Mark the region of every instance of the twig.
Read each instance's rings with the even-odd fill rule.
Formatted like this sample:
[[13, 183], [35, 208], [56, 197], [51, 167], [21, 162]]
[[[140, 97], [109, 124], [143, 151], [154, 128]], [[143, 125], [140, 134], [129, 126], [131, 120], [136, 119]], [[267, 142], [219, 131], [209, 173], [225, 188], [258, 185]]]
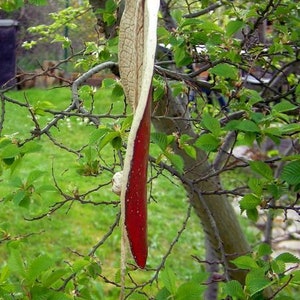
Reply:
[[[216, 171], [220, 170], [223, 166], [227, 164], [227, 163], [230, 158], [232, 151], [233, 148], [237, 138], [237, 133], [234, 131], [232, 131], [228, 133], [221, 147], [220, 148], [213, 164], [214, 168]], [[227, 152], [230, 150], [230, 153]]]
[[178, 242], [180, 238], [187, 226], [187, 224], [191, 215], [192, 206], [190, 205], [189, 204], [187, 211], [186, 216], [183, 221], [181, 228], [178, 230], [177, 234], [171, 243], [167, 251], [163, 257], [159, 265], [155, 268], [155, 272], [153, 276], [146, 282], [143, 282], [145, 283], [139, 285], [135, 283], [135, 287], [125, 287], [126, 290], [130, 289], [130, 292], [126, 295], [124, 299], [128, 299], [129, 296], [139, 288], [141, 288], [151, 284], [156, 280], [157, 280], [159, 273], [164, 267], [167, 259], [170, 255], [171, 254], [173, 249]]
[[[78, 110], [79, 111], [85, 115], [89, 115], [89, 112], [85, 110], [82, 106], [82, 102], [79, 97], [78, 91], [78, 87], [93, 75], [104, 69], [110, 68], [110, 69], [115, 67], [118, 65], [114, 62], [106, 62], [101, 64], [94, 67], [87, 72], [82, 75], [75, 80], [72, 85], [72, 92], [73, 104]], [[93, 117], [89, 117], [91, 121], [92, 122], [96, 125], [99, 125], [99, 121], [97, 118]]]
[[2, 134], [3, 126], [5, 118], [5, 100], [3, 96], [3, 94], [1, 94], [1, 109], [0, 124], [0, 137]]
[[215, 3], [202, 10], [197, 12], [184, 15], [182, 16], [185, 18], [195, 18], [206, 14], [222, 6], [223, 5], [222, 1], [219, 1]]
[[14, 240], [14, 241], [30, 237], [31, 236], [44, 233], [45, 231], [46, 230], [42, 230], [42, 231], [34, 233], [30, 233], [22, 235], [14, 236], [16, 237], [11, 237], [9, 234], [7, 235], [2, 239], [0, 239], [0, 246], [3, 242], [10, 241]]
[[210, 226], [212, 227], [215, 237], [215, 238], [218, 242], [218, 249], [220, 252], [222, 262], [223, 260], [224, 271], [224, 275], [227, 281], [228, 281], [230, 277], [228, 272], [229, 270], [228, 259], [227, 261], [225, 250], [223, 246], [223, 242], [220, 236], [219, 230], [215, 220], [212, 214], [212, 213], [206, 203], [200, 190], [198, 189], [194, 189], [194, 194], [195, 192], [198, 197], [198, 199], [201, 203], [201, 207], [202, 206], [206, 214], [206, 215], [210, 222]]
[[293, 278], [294, 277], [293, 274], [290, 274], [290, 276], [288, 280], [275, 292], [269, 297], [267, 299], [269, 300], [274, 299], [276, 295], [282, 291], [285, 287], [287, 287]]
[[51, 208], [45, 213], [44, 213], [32, 218], [25, 218], [25, 220], [29, 221], [33, 221], [42, 219], [51, 215], [59, 209], [68, 203], [76, 201], [79, 202], [84, 205], [90, 204], [95, 206], [102, 205], [110, 205], [117, 206], [119, 205], [119, 201], [104, 201], [98, 202], [86, 200], [85, 199], [88, 195], [102, 188], [103, 187], [110, 185], [111, 183], [110, 181], [103, 184], [99, 184], [97, 187], [90, 190], [84, 193], [80, 194], [76, 191], [73, 195], [69, 195], [64, 192], [60, 187], [56, 179], [53, 166], [52, 167], [52, 176], [54, 183], [55, 187], [59, 193], [65, 200], [60, 201], [53, 204]]
[[93, 246], [91, 251], [88, 254], [88, 256], [94, 256], [95, 253], [98, 248], [103, 245], [106, 240], [110, 237], [115, 229], [119, 224], [121, 214], [120, 210], [117, 214], [114, 222], [110, 227], [108, 231], [102, 238], [98, 243]]

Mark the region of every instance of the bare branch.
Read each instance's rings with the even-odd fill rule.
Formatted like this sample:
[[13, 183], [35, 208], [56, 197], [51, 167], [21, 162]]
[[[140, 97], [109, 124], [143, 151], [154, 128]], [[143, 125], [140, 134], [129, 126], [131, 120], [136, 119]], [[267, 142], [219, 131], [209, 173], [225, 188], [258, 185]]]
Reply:
[[3, 126], [5, 118], [5, 100], [3, 94], [0, 95], [1, 99], [1, 109], [0, 124], [0, 137], [2, 134]]
[[[85, 110], [82, 106], [82, 102], [79, 98], [78, 91], [78, 87], [82, 84], [89, 78], [100, 71], [105, 69], [110, 68], [110, 69], [115, 67], [118, 65], [114, 62], [106, 62], [101, 64], [94, 67], [87, 72], [82, 75], [73, 82], [72, 87], [72, 95], [73, 99], [72, 106], [77, 109], [78, 109], [78, 111], [84, 115], [89, 115], [89, 112]], [[93, 117], [89, 117], [91, 121], [92, 122], [96, 125], [99, 125], [99, 121], [98, 119]]]
[[88, 254], [88, 256], [94, 256], [98, 248], [104, 244], [107, 239], [111, 236], [115, 229], [119, 224], [121, 213], [120, 211], [119, 211], [113, 224], [112, 224], [107, 232], [98, 243], [93, 246], [91, 251]]
[[201, 9], [203, 10], [197, 12], [184, 15], [182, 16], [185, 18], [195, 18], [206, 14], [222, 6], [223, 5], [225, 5], [221, 2], [223, 1], [217, 1], [217, 2], [211, 5], [210, 5], [204, 9]]

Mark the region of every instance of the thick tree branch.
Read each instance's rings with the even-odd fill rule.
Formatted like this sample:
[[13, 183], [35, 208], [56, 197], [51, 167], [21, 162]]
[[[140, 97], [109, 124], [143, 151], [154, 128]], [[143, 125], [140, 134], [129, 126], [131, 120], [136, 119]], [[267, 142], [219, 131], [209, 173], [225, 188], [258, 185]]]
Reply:
[[177, 25], [175, 21], [172, 17], [170, 13], [169, 2], [168, 3], [164, 0], [160, 0], [160, 8], [164, 22], [165, 22], [165, 27], [170, 31], [174, 31], [177, 27]]

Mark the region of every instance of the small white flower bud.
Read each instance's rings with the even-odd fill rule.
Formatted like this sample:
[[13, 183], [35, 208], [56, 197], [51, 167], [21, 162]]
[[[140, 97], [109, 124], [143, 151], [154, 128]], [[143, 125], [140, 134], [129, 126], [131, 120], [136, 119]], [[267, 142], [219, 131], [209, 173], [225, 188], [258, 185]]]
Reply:
[[112, 179], [112, 192], [113, 192], [118, 195], [122, 194], [121, 193], [122, 183], [123, 171], [118, 171], [120, 172], [115, 173]]

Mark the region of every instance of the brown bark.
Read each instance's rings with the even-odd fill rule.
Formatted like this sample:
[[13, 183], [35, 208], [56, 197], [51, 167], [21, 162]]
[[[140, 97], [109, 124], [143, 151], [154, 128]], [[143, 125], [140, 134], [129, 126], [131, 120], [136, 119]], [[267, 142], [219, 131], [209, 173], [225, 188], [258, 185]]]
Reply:
[[97, 23], [100, 28], [100, 31], [103, 32], [104, 36], [108, 39], [112, 38], [116, 36], [117, 36], [117, 31], [120, 21], [122, 13], [124, 9], [124, 1], [121, 1], [116, 13], [116, 23], [112, 25], [108, 26], [105, 22], [103, 16], [103, 14], [99, 12], [99, 9], [104, 9], [105, 7], [106, 0], [89, 0], [89, 2], [97, 19]]

